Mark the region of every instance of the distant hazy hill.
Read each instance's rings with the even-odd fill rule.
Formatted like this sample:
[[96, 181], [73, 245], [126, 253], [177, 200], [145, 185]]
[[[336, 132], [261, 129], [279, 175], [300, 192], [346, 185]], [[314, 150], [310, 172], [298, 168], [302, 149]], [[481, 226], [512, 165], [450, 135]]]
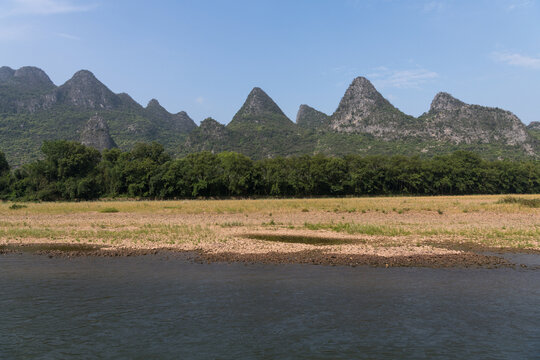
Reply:
[[288, 118], [274, 101], [261, 88], [253, 88], [241, 108], [226, 126], [210, 118], [202, 121], [199, 128], [185, 112], [171, 114], [154, 99], [144, 108], [126, 94], [114, 94], [89, 71], [81, 70], [61, 86], [56, 86], [42, 70], [34, 67], [24, 67], [17, 70], [1, 66], [0, 71], [0, 150], [5, 152], [13, 166], [39, 158], [39, 148], [44, 140], [57, 139], [77, 140], [101, 150], [115, 146], [128, 150], [137, 142], [157, 141], [165, 146], [166, 150], [175, 155], [182, 155], [197, 151], [237, 151], [254, 158], [321, 153], [331, 155], [360, 154], [398, 154], [430, 156], [462, 149], [476, 151], [489, 158], [540, 158], [540, 123], [533, 123], [526, 127], [513, 113], [500, 109], [466, 104], [446, 93], [436, 94], [428, 112], [417, 118], [403, 113], [382, 96], [365, 77], [354, 78], [333, 115], [327, 115], [307, 105], [300, 105], [295, 123]]

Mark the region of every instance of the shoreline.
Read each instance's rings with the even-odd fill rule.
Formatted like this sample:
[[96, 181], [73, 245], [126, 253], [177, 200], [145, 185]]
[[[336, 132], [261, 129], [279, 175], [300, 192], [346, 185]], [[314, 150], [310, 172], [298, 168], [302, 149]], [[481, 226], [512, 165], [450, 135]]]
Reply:
[[[118, 248], [106, 246], [83, 244], [55, 243], [25, 243], [13, 244], [0, 245], [0, 255], [27, 254], [52, 258], [99, 257], [129, 257], [162, 255], [169, 259], [177, 257], [183, 257], [190, 261], [197, 263], [233, 263], [256, 264], [305, 264], [327, 266], [370, 267], [385, 268], [396, 267], [439, 268], [484, 268], [488, 269], [501, 268], [528, 268], [535, 269], [539, 267], [528, 267], [524, 265], [517, 265], [504, 258], [495, 254], [490, 254], [475, 252], [466, 252], [442, 254], [424, 254], [385, 256], [370, 254], [344, 254], [328, 252], [321, 249], [296, 251], [292, 252], [280, 252], [274, 251], [258, 253], [214, 252], [199, 249], [188, 250], [172, 247], [164, 247], [144, 249], [138, 248]], [[520, 252], [513, 249], [505, 249], [504, 253], [523, 254], [538, 254], [538, 252]]]
[[515, 203], [500, 202], [500, 196], [461, 196], [463, 197], [399, 198], [352, 198], [264, 200], [153, 201], [143, 202], [119, 201], [112, 208], [109, 202], [55, 203], [28, 204], [15, 209], [9, 204], [0, 204], [0, 252], [31, 252], [51, 256], [127, 256], [150, 255], [157, 253], [190, 254], [199, 262], [288, 263], [355, 266], [400, 267], [494, 267], [507, 266], [504, 253], [540, 255], [540, 209]]

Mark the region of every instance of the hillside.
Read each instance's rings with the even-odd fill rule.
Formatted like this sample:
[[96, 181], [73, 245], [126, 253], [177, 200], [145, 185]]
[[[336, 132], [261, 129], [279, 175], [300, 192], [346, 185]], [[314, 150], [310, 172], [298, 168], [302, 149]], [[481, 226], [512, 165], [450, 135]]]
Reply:
[[319, 111], [307, 105], [303, 104], [304, 105], [300, 105], [296, 118], [296, 122], [298, 126], [308, 129], [316, 130], [317, 129], [326, 129], [329, 125], [330, 117], [322, 112]]
[[358, 77], [352, 82], [339, 104], [338, 108], [331, 117], [330, 122], [330, 128], [336, 132], [341, 133], [351, 133], [368, 134], [386, 141], [393, 140], [397, 140], [416, 135], [420, 130], [418, 121], [413, 117], [405, 114], [395, 107], [376, 90], [369, 80], [363, 77]]
[[61, 86], [56, 86], [43, 70], [33, 67], [25, 67], [15, 70], [8, 67], [0, 67], [0, 150], [4, 152], [11, 164], [17, 166], [38, 158], [43, 140], [63, 139], [81, 141], [100, 150], [116, 146], [126, 151], [138, 142], [160, 142], [170, 154], [181, 155], [201, 151], [235, 151], [257, 159], [285, 156], [320, 153], [330, 155], [365, 154], [400, 154], [426, 157], [462, 150], [474, 151], [489, 159], [540, 158], [540, 125], [534, 122], [527, 127], [511, 112], [500, 109], [467, 104], [444, 92], [438, 93], [434, 98], [428, 111], [417, 118], [403, 113], [382, 96], [368, 79], [360, 77], [353, 80], [333, 114], [327, 115], [307, 105], [301, 105], [293, 123], [267, 93], [256, 87], [248, 95], [242, 106], [226, 126], [210, 118], [196, 125], [186, 112], [170, 113], [153, 98], [144, 108], [125, 93], [115, 94], [88, 70], [80, 70]]
[[293, 122], [288, 118], [274, 101], [261, 88], [254, 88], [249, 94], [243, 105], [227, 126], [219, 125], [214, 120], [205, 120], [199, 129], [190, 134], [183, 149], [183, 154], [202, 150], [221, 151], [233, 151], [241, 153], [256, 159], [271, 157], [305, 154], [313, 152], [311, 139]]
[[511, 112], [500, 109], [466, 104], [447, 93], [438, 93], [432, 102], [429, 112], [420, 117], [426, 130], [427, 136], [439, 141], [445, 141], [457, 144], [499, 144], [503, 146], [514, 146], [520, 148], [524, 152], [530, 155], [534, 155], [535, 142], [522, 122]]
[[536, 121], [532, 122], [527, 126], [527, 129], [529, 133], [530, 134], [540, 142], [540, 122]]
[[44, 140], [62, 139], [79, 141], [84, 137], [87, 143], [93, 143], [88, 132], [83, 136], [83, 131], [91, 118], [99, 115], [101, 126], [107, 126], [111, 140], [124, 150], [130, 149], [136, 142], [145, 142], [156, 141], [162, 143], [170, 153], [177, 153], [187, 134], [196, 128], [196, 123], [184, 112], [171, 114], [161, 107], [156, 100], [150, 101], [148, 108], [143, 108], [127, 94], [115, 94], [102, 83], [90, 72], [86, 70], [77, 71], [70, 80], [57, 87], [42, 70], [32, 67], [24, 67], [16, 70], [3, 66], [0, 70], [0, 149], [5, 152], [12, 165], [19, 165], [40, 157], [39, 149]]
[[538, 159], [540, 146], [533, 129], [527, 129], [515, 115], [505, 110], [466, 104], [446, 93], [440, 93], [435, 96], [429, 111], [418, 118], [403, 113], [382, 96], [365, 77], [357, 77], [350, 85], [334, 113], [329, 116], [307, 105], [301, 105], [297, 113], [296, 124], [289, 120], [271, 98], [259, 88], [253, 89], [243, 106], [228, 125], [215, 124], [211, 127], [204, 126], [190, 134], [182, 154], [203, 150], [240, 152], [257, 159], [279, 155], [311, 154], [320, 153], [328, 155], [367, 154], [389, 155], [393, 154], [429, 156], [449, 153], [458, 150], [475, 151], [487, 158], [517, 159], [531, 157]]

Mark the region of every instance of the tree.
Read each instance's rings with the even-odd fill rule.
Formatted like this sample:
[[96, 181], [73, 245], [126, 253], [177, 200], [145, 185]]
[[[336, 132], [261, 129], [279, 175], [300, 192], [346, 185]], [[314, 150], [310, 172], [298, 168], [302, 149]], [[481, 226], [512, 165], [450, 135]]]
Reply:
[[216, 155], [222, 169], [222, 175], [221, 182], [226, 191], [226, 196], [248, 196], [252, 190], [252, 180], [253, 162], [251, 159], [244, 155], [232, 152], [224, 152]]
[[0, 152], [0, 176], [5, 174], [5, 173], [9, 171], [10, 168], [4, 153], [1, 150]]
[[0, 151], [0, 199], [4, 199], [9, 196], [8, 195], [11, 189], [11, 182], [9, 170], [9, 165], [5, 157], [4, 153]]
[[72, 177], [81, 178], [87, 175], [95, 169], [101, 159], [101, 155], [99, 151], [93, 148], [85, 146], [79, 143], [72, 141], [58, 140], [60, 141], [45, 141], [42, 147], [42, 151], [46, 157], [45, 161], [49, 163], [56, 172], [56, 177], [60, 180]]

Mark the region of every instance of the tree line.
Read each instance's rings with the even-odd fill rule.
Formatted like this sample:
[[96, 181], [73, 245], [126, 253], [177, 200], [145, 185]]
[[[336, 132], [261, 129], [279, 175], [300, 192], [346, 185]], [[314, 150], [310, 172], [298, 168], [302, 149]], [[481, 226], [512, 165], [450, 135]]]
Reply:
[[216, 154], [208, 152], [194, 153], [174, 160], [159, 143], [139, 143], [130, 151], [115, 149], [99, 151], [76, 142], [60, 140], [44, 142], [42, 147], [43, 159], [11, 170], [4, 156], [0, 151], [0, 198], [7, 200], [47, 201], [70, 200], [89, 200], [107, 197], [119, 197], [160, 199], [215, 197], [290, 197], [331, 196], [404, 195], [453, 195], [476, 194], [540, 193], [540, 162], [535, 160], [525, 161], [484, 160], [478, 154], [462, 151], [426, 159], [417, 157], [348, 155], [343, 157], [333, 157], [321, 155], [270, 158], [255, 161], [239, 153], [227, 152]]

